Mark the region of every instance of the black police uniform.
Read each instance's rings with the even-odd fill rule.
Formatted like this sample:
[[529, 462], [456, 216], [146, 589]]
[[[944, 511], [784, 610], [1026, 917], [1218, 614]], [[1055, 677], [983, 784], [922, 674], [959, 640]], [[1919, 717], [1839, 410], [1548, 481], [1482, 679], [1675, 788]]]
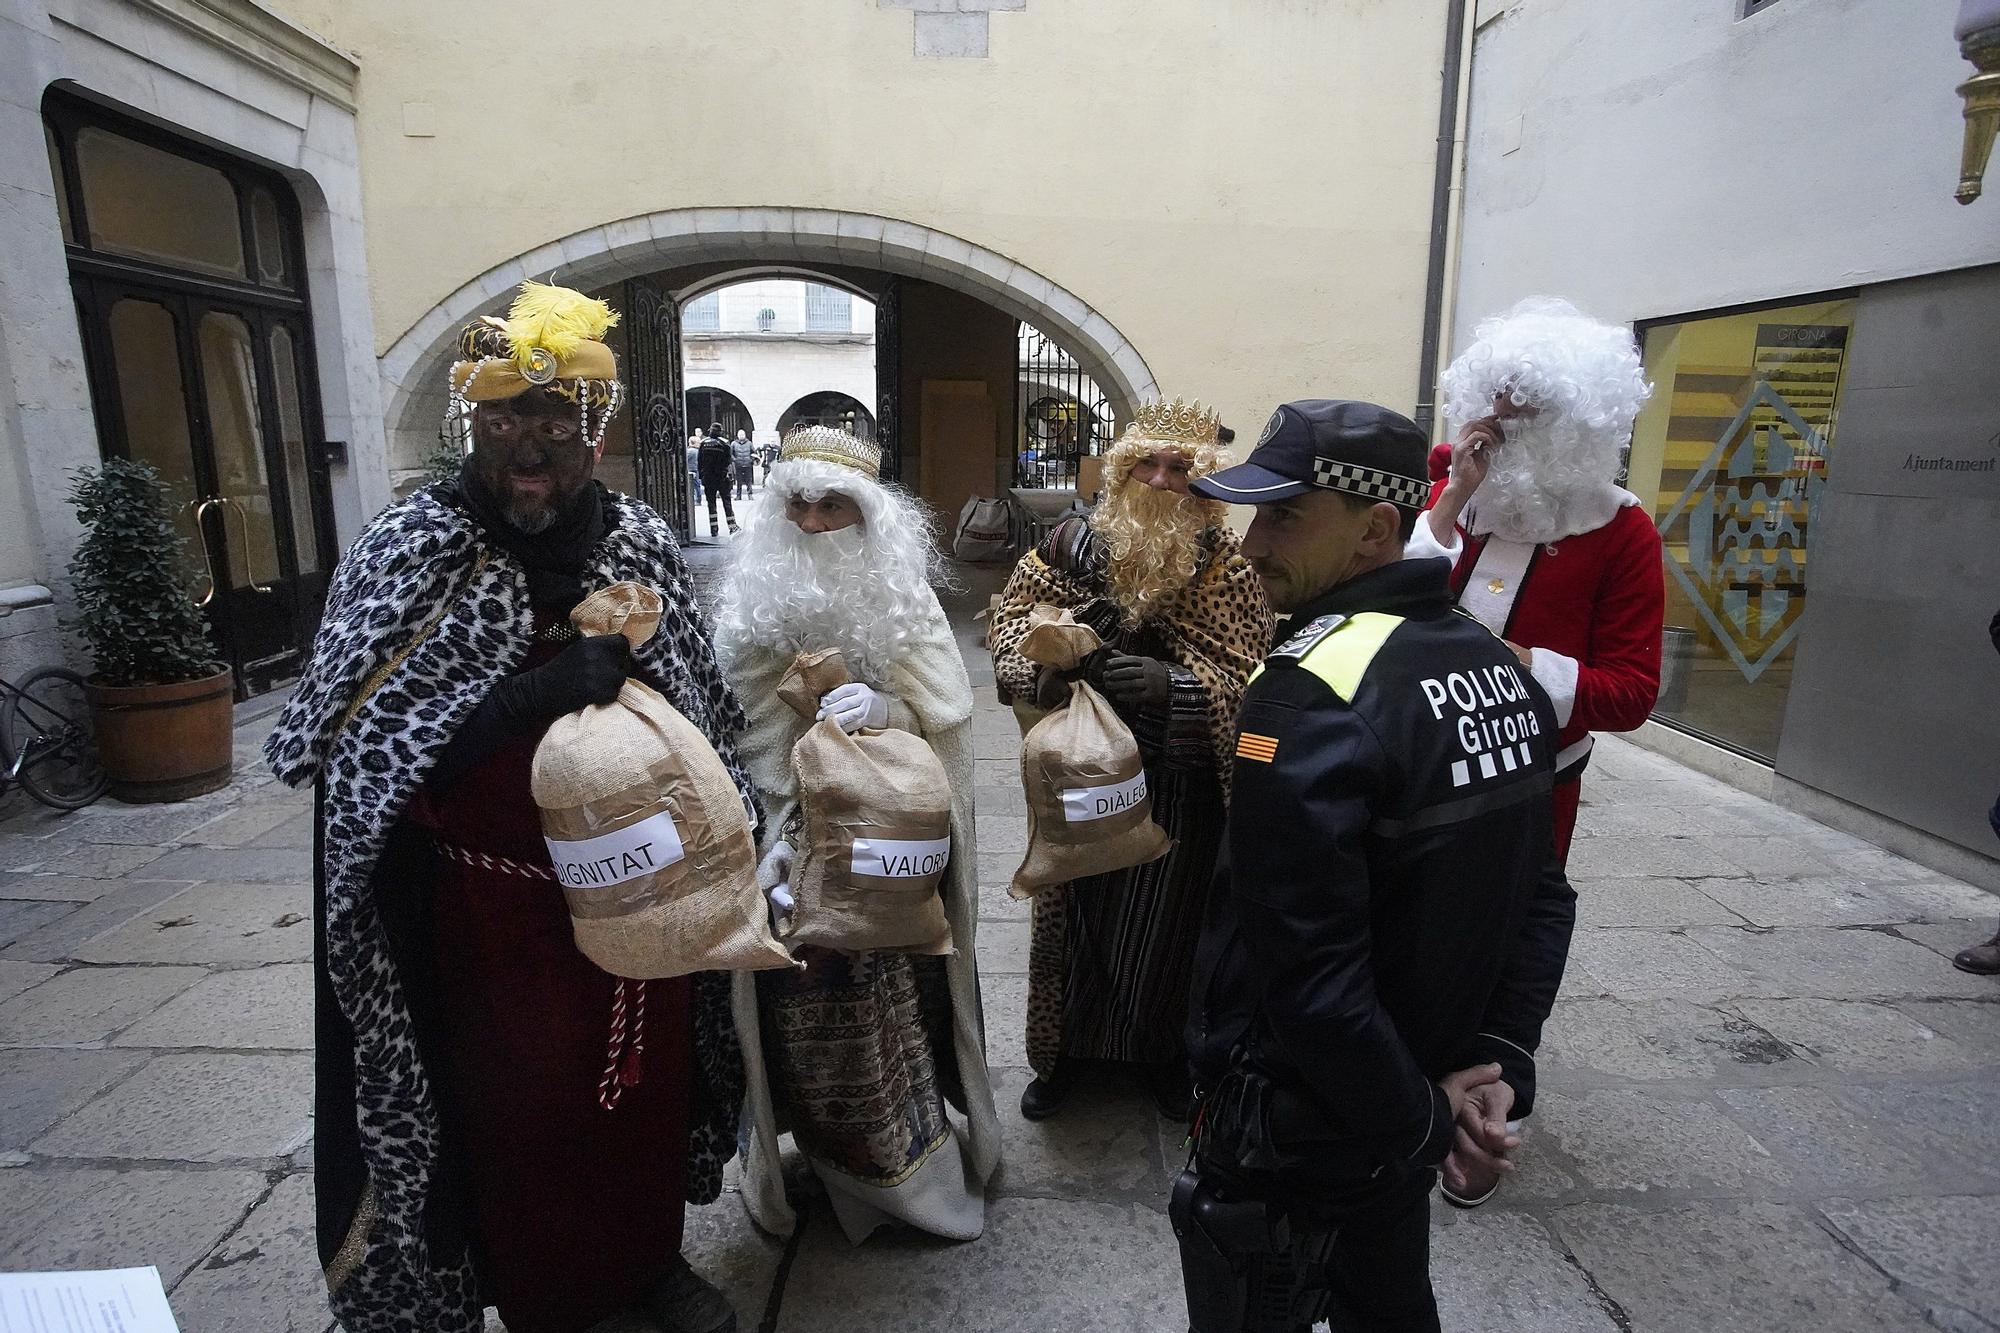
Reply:
[[[1334, 1304], [1354, 1328], [1436, 1329], [1428, 1272], [1428, 1194], [1454, 1139], [1449, 1104], [1436, 1080], [1468, 1065], [1499, 1061], [1524, 1116], [1533, 1104], [1533, 1057], [1565, 962], [1575, 900], [1551, 853], [1550, 788], [1558, 727], [1551, 703], [1506, 645], [1452, 605], [1445, 560], [1406, 560], [1329, 589], [1291, 618], [1292, 631], [1250, 685], [1240, 714], [1230, 821], [1195, 971], [1188, 1039], [1202, 1098], [1194, 1158], [1174, 1191], [1194, 1331], [1303, 1328]], [[1233, 484], [1268, 496], [1286, 476], [1357, 478], [1356, 486], [1422, 485], [1422, 436], [1404, 419], [1367, 404], [1298, 404], [1305, 427], [1311, 462], [1273, 455], [1273, 426], [1248, 466], [1219, 474], [1200, 489], [1227, 499]], [[1364, 446], [1386, 426], [1368, 414], [1392, 418], [1394, 468]]]

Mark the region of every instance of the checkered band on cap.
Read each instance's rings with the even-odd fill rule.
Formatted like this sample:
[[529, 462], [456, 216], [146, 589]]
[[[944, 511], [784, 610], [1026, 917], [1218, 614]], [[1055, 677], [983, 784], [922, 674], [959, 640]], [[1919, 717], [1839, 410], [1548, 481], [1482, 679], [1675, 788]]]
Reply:
[[1314, 461], [1314, 485], [1339, 491], [1373, 501], [1385, 501], [1405, 508], [1421, 510], [1427, 502], [1430, 490], [1429, 484], [1410, 477], [1317, 456]]

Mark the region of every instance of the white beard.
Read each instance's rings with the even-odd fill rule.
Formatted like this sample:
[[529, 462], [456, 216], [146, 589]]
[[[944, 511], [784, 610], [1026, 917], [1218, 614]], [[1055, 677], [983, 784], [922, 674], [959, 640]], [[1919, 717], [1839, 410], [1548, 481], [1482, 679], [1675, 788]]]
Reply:
[[1589, 433], [1559, 419], [1553, 426], [1516, 419], [1503, 423], [1507, 441], [1496, 451], [1489, 475], [1476, 493], [1467, 527], [1476, 536], [1496, 536], [1504, 540], [1533, 544], [1550, 543], [1604, 526], [1632, 497], [1611, 480], [1618, 468], [1620, 440], [1605, 433]]
[[[807, 534], [785, 516], [786, 488], [774, 484], [758, 495], [754, 520], [734, 545], [732, 570], [718, 606], [716, 643], [723, 667], [754, 649], [789, 655], [838, 648], [854, 678], [879, 689], [888, 687], [891, 669], [917, 641], [935, 604], [928, 581], [930, 553], [927, 533], [916, 511], [902, 513], [882, 487], [846, 479], [844, 483], [871, 521], [829, 533]], [[802, 464], [786, 464], [797, 474]]]

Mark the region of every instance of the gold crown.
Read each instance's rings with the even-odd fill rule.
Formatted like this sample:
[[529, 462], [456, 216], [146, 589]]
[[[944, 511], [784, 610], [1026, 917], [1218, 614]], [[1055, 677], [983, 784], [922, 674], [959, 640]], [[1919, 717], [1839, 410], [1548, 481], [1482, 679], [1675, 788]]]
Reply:
[[1177, 397], [1171, 404], [1160, 401], [1147, 403], [1138, 407], [1136, 414], [1137, 433], [1151, 439], [1197, 446], [1216, 444], [1220, 425], [1219, 413], [1211, 410], [1204, 410], [1199, 400], [1189, 405]]
[[854, 468], [873, 478], [879, 476], [881, 449], [875, 444], [833, 427], [814, 425], [794, 430], [781, 444], [779, 459], [781, 463], [800, 458], [830, 462]]

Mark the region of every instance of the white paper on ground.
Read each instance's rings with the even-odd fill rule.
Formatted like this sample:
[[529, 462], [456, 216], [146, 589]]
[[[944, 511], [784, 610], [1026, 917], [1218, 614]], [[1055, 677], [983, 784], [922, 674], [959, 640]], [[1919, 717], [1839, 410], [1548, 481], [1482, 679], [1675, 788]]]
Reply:
[[117, 1270], [0, 1274], [0, 1333], [180, 1333], [156, 1267]]

